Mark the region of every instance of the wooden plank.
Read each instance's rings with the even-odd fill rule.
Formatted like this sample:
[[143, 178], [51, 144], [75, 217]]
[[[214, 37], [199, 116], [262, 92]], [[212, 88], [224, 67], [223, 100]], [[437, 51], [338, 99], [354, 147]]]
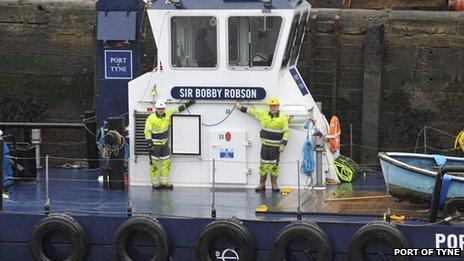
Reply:
[[337, 198], [326, 198], [325, 201], [343, 201], [358, 200], [375, 199], [386, 198], [390, 198], [393, 196], [389, 195], [380, 195], [378, 196], [369, 196], [355, 197]]

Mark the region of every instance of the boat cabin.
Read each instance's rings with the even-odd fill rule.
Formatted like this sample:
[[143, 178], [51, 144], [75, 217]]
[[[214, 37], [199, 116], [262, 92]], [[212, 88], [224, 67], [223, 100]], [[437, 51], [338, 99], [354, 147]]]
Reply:
[[[267, 109], [265, 102], [272, 97], [277, 97], [281, 102], [280, 110], [289, 118], [290, 136], [286, 151], [281, 154], [281, 172], [279, 184], [295, 187], [298, 175], [296, 164], [302, 160], [302, 148], [307, 137], [311, 138], [315, 130], [327, 135], [328, 123], [316, 105], [296, 66], [309, 19], [310, 4], [303, 0], [173, 0], [169, 1], [157, 1], [147, 10], [157, 49], [157, 62], [153, 70], [129, 82], [129, 122], [131, 149], [131, 160], [129, 164], [132, 184], [149, 184], [148, 173], [148, 159], [143, 138], [143, 121], [153, 109], [153, 102], [162, 98], [172, 107], [193, 99], [197, 103], [179, 117], [173, 117], [171, 131], [172, 165], [170, 179], [175, 185], [190, 185], [211, 186], [213, 172], [212, 161], [216, 160], [215, 172], [217, 184], [251, 187], [257, 184], [260, 146], [259, 123], [251, 117], [234, 109], [234, 105], [238, 100], [246, 106]], [[333, 153], [327, 148], [323, 168], [324, 175], [338, 181], [331, 162], [339, 153]], [[227, 133], [232, 137], [231, 141], [223, 139]], [[185, 162], [190, 163], [186, 174]], [[309, 129], [303, 129], [309, 123]]]

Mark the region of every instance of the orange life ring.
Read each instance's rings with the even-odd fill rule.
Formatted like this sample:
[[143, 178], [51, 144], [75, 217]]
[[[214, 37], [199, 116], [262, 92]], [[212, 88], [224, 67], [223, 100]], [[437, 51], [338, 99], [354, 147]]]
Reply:
[[329, 148], [332, 153], [336, 153], [340, 148], [340, 138], [341, 132], [340, 123], [337, 117], [336, 116], [332, 116], [330, 123], [328, 134], [328, 142]]

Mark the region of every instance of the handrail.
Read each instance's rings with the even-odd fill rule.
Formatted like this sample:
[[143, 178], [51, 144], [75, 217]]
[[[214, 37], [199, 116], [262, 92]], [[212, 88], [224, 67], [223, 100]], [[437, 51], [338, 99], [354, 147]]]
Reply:
[[57, 123], [37, 122], [0, 122], [0, 126], [15, 127], [28, 127], [47, 128], [84, 128], [84, 123]]

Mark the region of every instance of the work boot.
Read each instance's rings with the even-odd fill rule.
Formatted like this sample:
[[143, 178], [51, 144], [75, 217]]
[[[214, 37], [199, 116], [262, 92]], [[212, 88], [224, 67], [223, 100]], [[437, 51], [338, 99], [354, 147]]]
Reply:
[[280, 189], [277, 185], [277, 176], [272, 176], [271, 174], [271, 180], [272, 190], [278, 192], [280, 191]]
[[256, 192], [265, 190], [265, 183], [267, 178], [267, 174], [265, 175], [260, 176], [260, 182], [259, 184], [255, 189]]
[[163, 187], [159, 184], [157, 185], [152, 185], [152, 189], [154, 189], [158, 190], [162, 188]]
[[173, 185], [171, 184], [165, 184], [160, 186], [164, 189], [167, 189], [172, 190], [173, 189]]

